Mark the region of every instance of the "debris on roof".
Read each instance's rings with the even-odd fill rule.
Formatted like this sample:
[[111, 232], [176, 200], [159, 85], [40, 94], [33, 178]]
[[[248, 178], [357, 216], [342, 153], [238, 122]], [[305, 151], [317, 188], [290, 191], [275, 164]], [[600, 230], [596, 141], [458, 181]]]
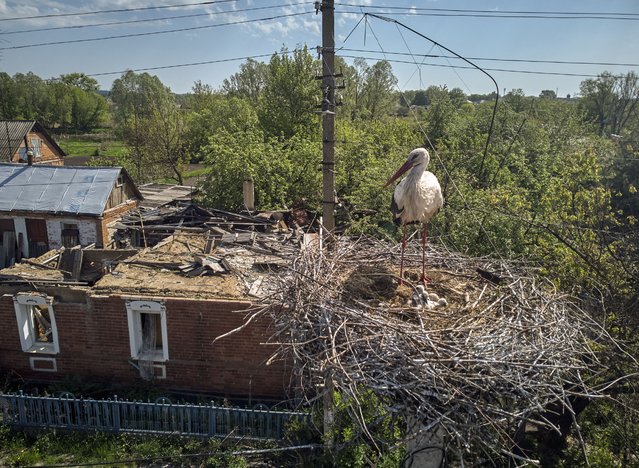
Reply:
[[0, 283], [44, 283], [90, 285], [113, 269], [117, 263], [138, 253], [138, 250], [130, 250], [95, 249], [92, 245], [84, 248], [78, 246], [73, 248], [52, 250], [37, 258], [24, 259], [10, 267], [0, 270]]
[[[313, 215], [300, 213], [295, 217], [283, 212], [271, 212], [256, 214], [237, 213], [216, 209], [207, 210], [189, 201], [126, 213], [114, 226], [117, 250], [77, 248], [54, 250], [37, 259], [27, 259], [11, 268], [0, 271], [0, 282], [53, 282], [71, 285], [89, 285], [94, 291], [186, 297], [246, 299], [250, 297], [261, 297], [271, 291], [275, 276], [294, 259], [300, 249], [317, 242], [317, 234], [312, 231], [313, 226], [302, 227], [297, 223], [303, 218], [311, 220]], [[286, 220], [296, 228], [290, 229]]]
[[[253, 243], [257, 233], [282, 233], [301, 238], [305, 232], [314, 231], [313, 219], [308, 213], [294, 217], [291, 212], [280, 212], [274, 211], [255, 214], [236, 213], [218, 209], [205, 209], [192, 202], [182, 202], [150, 209], [143, 208], [126, 214], [113, 227], [117, 230], [115, 237], [117, 247], [135, 246], [148, 247], [156, 244], [169, 235], [175, 232], [206, 233], [209, 239], [220, 242]], [[300, 220], [306, 221], [307, 224], [299, 225]]]
[[166, 184], [148, 183], [138, 187], [144, 198], [144, 202], [140, 205], [147, 208], [155, 208], [172, 203], [182, 201], [187, 201], [191, 200], [196, 192], [196, 187], [178, 185]]

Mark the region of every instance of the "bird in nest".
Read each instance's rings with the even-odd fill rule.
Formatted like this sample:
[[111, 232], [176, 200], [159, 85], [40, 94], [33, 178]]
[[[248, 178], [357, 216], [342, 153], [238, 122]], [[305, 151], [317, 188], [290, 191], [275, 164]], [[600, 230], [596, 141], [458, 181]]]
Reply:
[[427, 224], [433, 216], [435, 216], [442, 207], [444, 201], [440, 185], [435, 175], [426, 169], [430, 161], [429, 152], [423, 148], [417, 148], [410, 152], [407, 160], [383, 186], [387, 187], [409, 170], [408, 174], [395, 188], [392, 199], [391, 208], [394, 221], [397, 225], [403, 225], [403, 232], [400, 271], [400, 285], [403, 281], [403, 271], [404, 255], [406, 244], [406, 225], [412, 223], [422, 223], [423, 227], [422, 244], [422, 272], [421, 279], [426, 287], [427, 282], [425, 274], [425, 255], [427, 239]]

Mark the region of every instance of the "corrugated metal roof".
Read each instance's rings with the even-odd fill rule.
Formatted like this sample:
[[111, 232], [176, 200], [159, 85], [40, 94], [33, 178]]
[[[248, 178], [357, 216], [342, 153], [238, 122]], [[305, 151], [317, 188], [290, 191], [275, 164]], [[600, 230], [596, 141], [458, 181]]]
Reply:
[[0, 121], [0, 161], [5, 162], [10, 162], [12, 157], [15, 153], [20, 145], [23, 141], [25, 135], [32, 129], [36, 122], [32, 120], [6, 120], [4, 121]]
[[56, 213], [68, 213], [82, 215], [102, 215], [110, 194], [122, 170], [121, 168], [54, 166], [46, 166], [40, 165], [28, 166], [4, 163], [0, 163], [0, 212], [19, 211], [26, 211]]

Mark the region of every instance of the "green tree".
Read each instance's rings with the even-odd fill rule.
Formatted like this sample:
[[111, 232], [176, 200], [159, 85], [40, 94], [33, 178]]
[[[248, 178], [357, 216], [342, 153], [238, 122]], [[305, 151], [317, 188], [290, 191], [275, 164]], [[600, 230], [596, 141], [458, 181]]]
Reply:
[[358, 101], [359, 115], [368, 118], [377, 119], [394, 113], [396, 101], [395, 96], [395, 88], [397, 84], [397, 78], [393, 75], [392, 67], [389, 62], [384, 60], [377, 62], [371, 66], [363, 68], [363, 81]]
[[306, 134], [313, 132], [317, 127], [319, 118], [314, 114], [316, 101], [319, 94], [315, 77], [319, 72], [319, 62], [314, 60], [306, 47], [289, 52], [285, 49], [273, 55], [268, 65], [266, 85], [260, 97], [258, 111], [261, 126], [268, 135], [288, 138], [299, 132]]
[[185, 147], [185, 138], [186, 126], [184, 116], [169, 88], [163, 85], [159, 78], [145, 73], [139, 74], [129, 71], [114, 81], [111, 93], [111, 97], [115, 105], [114, 116], [118, 131], [129, 147], [128, 159], [131, 163], [127, 165], [134, 168], [132, 175], [139, 182], [153, 180], [159, 177], [170, 177], [182, 184], [181, 172], [188, 159]]
[[240, 70], [227, 79], [224, 80], [222, 86], [222, 92], [230, 96], [236, 97], [247, 98], [254, 106], [258, 105], [259, 99], [266, 85], [269, 73], [269, 68], [266, 64], [248, 58], [247, 61], [240, 65]]
[[255, 183], [255, 199], [258, 209], [280, 209], [289, 207], [293, 203], [302, 199], [319, 200], [321, 185], [317, 168], [321, 159], [321, 147], [302, 135], [296, 135], [286, 140], [273, 137], [267, 137], [258, 129], [236, 132], [222, 128], [210, 138], [209, 143], [203, 150], [205, 158], [211, 169], [204, 184], [204, 198], [207, 203], [213, 206], [233, 209], [242, 207], [242, 182], [249, 177]]
[[97, 80], [82, 73], [73, 73], [69, 74], [64, 74], [60, 76], [59, 81], [63, 83], [72, 87], [78, 88], [84, 91], [91, 92], [95, 92], [99, 90], [99, 86]]
[[26, 74], [18, 73], [13, 77], [17, 98], [17, 114], [13, 118], [38, 120], [46, 127], [51, 127], [51, 113], [50, 102], [45, 81], [33, 73], [30, 72]]
[[415, 95], [411, 102], [411, 105], [420, 106], [426, 106], [430, 103], [429, 102], [427, 94], [425, 90], [420, 90], [416, 91]]
[[542, 90], [540, 93], [539, 97], [541, 98], [556, 99], [557, 97], [556, 92], [553, 90]]
[[[430, 103], [424, 115], [426, 123], [426, 132], [432, 144], [436, 147], [438, 142], [443, 138], [454, 116], [455, 106], [451, 100], [450, 95], [445, 85], [441, 87], [435, 86], [430, 86], [426, 91], [427, 98]], [[430, 145], [424, 144], [428, 147]]]
[[218, 94], [210, 95], [207, 103], [196, 111], [188, 114], [189, 121], [188, 150], [193, 157], [199, 160], [207, 160], [204, 148], [214, 136], [218, 132], [224, 129], [231, 133], [249, 133], [259, 128], [259, 122], [257, 112], [253, 105], [247, 99], [236, 97], [228, 97]]
[[17, 117], [18, 113], [18, 97], [16, 84], [11, 76], [4, 72], [0, 72], [0, 96], [3, 96], [0, 100], [0, 118], [5, 119], [12, 119]]
[[582, 98], [580, 103], [588, 115], [598, 126], [601, 135], [612, 134], [620, 134], [629, 121], [635, 114], [639, 97], [639, 78], [635, 72], [630, 72], [625, 75], [616, 76], [606, 71], [595, 79], [587, 79], [581, 83], [580, 88]]

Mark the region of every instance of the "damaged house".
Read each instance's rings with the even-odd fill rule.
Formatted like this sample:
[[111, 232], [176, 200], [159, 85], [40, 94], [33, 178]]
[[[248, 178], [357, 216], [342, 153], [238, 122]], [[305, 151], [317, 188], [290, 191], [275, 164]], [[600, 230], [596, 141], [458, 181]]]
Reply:
[[131, 179], [122, 168], [33, 165], [19, 165], [0, 162], [0, 268], [12, 265], [20, 259], [39, 256], [51, 249], [66, 247], [94, 245], [101, 248], [110, 241], [109, 228], [121, 215], [138, 206], [142, 196]]
[[121, 249], [76, 248], [52, 250], [36, 259], [26, 261], [0, 271], [0, 369], [10, 369], [25, 379], [53, 382], [72, 376], [84, 377], [95, 381], [127, 386], [153, 379], [154, 386], [168, 390], [208, 393], [231, 397], [281, 400], [287, 397], [292, 383], [290, 363], [286, 359], [270, 360], [277, 346], [268, 342], [272, 332], [271, 318], [265, 314], [246, 323], [247, 314], [255, 312], [255, 304], [268, 294], [280, 271], [299, 248], [301, 239], [278, 220], [219, 211], [210, 212], [190, 204], [185, 207], [144, 210], [138, 215], [129, 214], [116, 224], [120, 238], [140, 240], [147, 248], [134, 248], [136, 241]]

